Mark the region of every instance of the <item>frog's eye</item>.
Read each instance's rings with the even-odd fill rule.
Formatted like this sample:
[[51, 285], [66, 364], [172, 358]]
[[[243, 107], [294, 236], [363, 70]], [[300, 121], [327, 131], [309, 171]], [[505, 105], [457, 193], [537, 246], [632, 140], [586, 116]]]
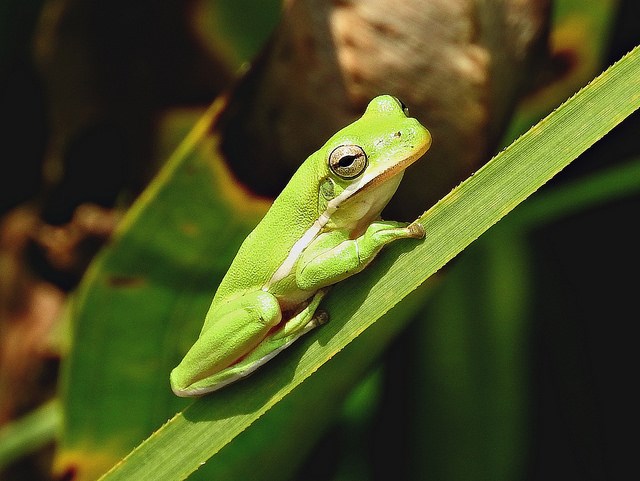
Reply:
[[360, 175], [366, 169], [368, 161], [367, 156], [363, 149], [359, 146], [355, 145], [342, 145], [333, 150], [329, 157], [329, 166], [335, 174], [344, 179], [352, 179]]

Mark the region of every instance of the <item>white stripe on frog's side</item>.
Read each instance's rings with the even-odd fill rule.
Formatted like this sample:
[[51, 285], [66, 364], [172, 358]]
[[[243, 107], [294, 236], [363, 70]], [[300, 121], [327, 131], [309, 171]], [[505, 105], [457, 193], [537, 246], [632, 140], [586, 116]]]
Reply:
[[261, 289], [267, 292], [271, 286], [285, 277], [290, 274], [293, 267], [303, 251], [317, 236], [329, 221], [333, 213], [339, 208], [340, 204], [367, 185], [372, 179], [365, 176], [359, 181], [350, 185], [336, 197], [328, 202], [326, 209], [318, 218], [314, 223], [292, 247], [287, 257], [275, 272], [270, 279]]

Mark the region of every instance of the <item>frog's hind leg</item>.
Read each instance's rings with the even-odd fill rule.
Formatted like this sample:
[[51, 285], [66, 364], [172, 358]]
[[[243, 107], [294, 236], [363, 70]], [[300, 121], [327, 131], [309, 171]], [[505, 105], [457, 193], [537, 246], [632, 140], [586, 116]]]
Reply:
[[254, 351], [269, 334], [282, 320], [282, 314], [278, 300], [272, 294], [260, 290], [247, 293], [233, 300], [219, 309], [210, 309], [205, 325], [198, 339], [184, 357], [180, 364], [173, 370], [170, 377], [173, 391], [180, 396], [191, 396], [204, 394], [222, 387], [218, 382], [227, 380], [229, 369], [241, 364], [248, 354]]
[[322, 289], [316, 293], [309, 303], [298, 313], [286, 322], [283, 327], [270, 334], [250, 353], [235, 364], [207, 379], [208, 383], [214, 384], [207, 392], [214, 391], [234, 382], [252, 373], [257, 369], [293, 343], [297, 339], [311, 330], [327, 322], [329, 317], [325, 311], [316, 312], [318, 306], [328, 289]]

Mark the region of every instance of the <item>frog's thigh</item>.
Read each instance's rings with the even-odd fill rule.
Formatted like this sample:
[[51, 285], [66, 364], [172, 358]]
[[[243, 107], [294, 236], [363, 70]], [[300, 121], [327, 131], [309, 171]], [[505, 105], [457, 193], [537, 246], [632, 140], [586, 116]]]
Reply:
[[[185, 384], [191, 384], [196, 381], [207, 377], [228, 367], [257, 346], [264, 338], [272, 327], [280, 322], [282, 315], [278, 301], [272, 294], [260, 290], [247, 293], [225, 305], [222, 310], [214, 310], [208, 313], [206, 327], [200, 334], [198, 339], [186, 355], [180, 365], [180, 372], [194, 373], [193, 379], [181, 380]], [[215, 317], [221, 312], [220, 317]]]
[[298, 338], [329, 319], [325, 312], [318, 314], [316, 308], [328, 290], [324, 289], [317, 292], [307, 306], [299, 313], [287, 322], [283, 328], [275, 333], [266, 337], [262, 342], [245, 357], [235, 364], [228, 368], [216, 373], [193, 386], [196, 390], [201, 384], [206, 390], [202, 392], [215, 390], [250, 374], [287, 347]]

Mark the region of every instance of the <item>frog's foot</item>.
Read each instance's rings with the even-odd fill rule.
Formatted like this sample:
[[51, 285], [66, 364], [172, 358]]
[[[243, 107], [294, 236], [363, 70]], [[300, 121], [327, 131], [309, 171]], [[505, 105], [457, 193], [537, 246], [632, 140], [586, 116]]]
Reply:
[[317, 310], [313, 318], [310, 322], [309, 324], [313, 324], [312, 328], [318, 327], [325, 324], [329, 322], [330, 318], [329, 319], [329, 315], [326, 311], [322, 310]]
[[426, 232], [422, 224], [421, 225], [418, 221], [414, 221], [407, 226], [411, 238], [422, 239], [426, 236]]

